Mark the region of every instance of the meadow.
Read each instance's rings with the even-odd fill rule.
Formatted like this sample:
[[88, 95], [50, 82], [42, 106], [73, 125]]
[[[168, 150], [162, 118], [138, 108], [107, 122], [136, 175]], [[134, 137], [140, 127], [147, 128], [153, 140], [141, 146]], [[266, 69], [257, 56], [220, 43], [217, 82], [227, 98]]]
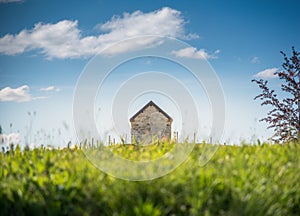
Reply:
[[[268, 215], [300, 215], [300, 145], [295, 143], [282, 145], [272, 144], [232, 146], [221, 146], [208, 163], [202, 167], [198, 165], [198, 158], [203, 150], [203, 144], [197, 145], [187, 160], [179, 167], [167, 175], [150, 181], [128, 181], [115, 178], [108, 175], [95, 168], [86, 158], [81, 148], [48, 149], [43, 147], [32, 149], [21, 150], [17, 147], [5, 152], [0, 152], [0, 215], [149, 215], [153, 216], [162, 215]], [[129, 159], [136, 158], [149, 159], [161, 156], [175, 144], [165, 145], [142, 148], [131, 147], [124, 145], [118, 145], [109, 147], [114, 153]]]

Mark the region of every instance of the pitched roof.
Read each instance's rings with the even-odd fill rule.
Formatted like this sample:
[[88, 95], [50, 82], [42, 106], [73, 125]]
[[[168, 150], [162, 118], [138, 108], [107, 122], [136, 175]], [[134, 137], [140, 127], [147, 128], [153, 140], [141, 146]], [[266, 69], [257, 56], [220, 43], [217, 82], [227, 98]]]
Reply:
[[165, 112], [157, 105], [151, 100], [150, 102], [149, 102], [134, 115], [130, 118], [130, 122], [131, 122], [141, 113], [148, 107], [151, 106], [153, 106], [161, 113], [167, 118], [169, 119], [167, 120], [173, 121], [173, 119]]

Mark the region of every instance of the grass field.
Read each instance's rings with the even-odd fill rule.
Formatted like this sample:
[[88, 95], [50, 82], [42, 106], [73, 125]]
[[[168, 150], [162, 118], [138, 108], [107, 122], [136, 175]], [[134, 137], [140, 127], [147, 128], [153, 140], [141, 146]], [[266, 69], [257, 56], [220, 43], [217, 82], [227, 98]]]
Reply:
[[[206, 166], [202, 167], [198, 166], [198, 158], [203, 149], [203, 145], [196, 145], [188, 160], [173, 172], [160, 178], [151, 181], [133, 182], [117, 179], [98, 170], [87, 160], [81, 149], [74, 149], [48, 150], [43, 148], [21, 151], [19, 148], [0, 154], [0, 215], [152, 215], [259, 215], [300, 215], [300, 144], [276, 145], [264, 145], [259, 146], [221, 146]], [[160, 148], [156, 146], [158, 150], [137, 148], [119, 145], [121, 146], [111, 147], [112, 151], [129, 158], [133, 155], [141, 155], [140, 151], [147, 152], [142, 158], [149, 158], [149, 154], [154, 157], [163, 153], [166, 146]]]

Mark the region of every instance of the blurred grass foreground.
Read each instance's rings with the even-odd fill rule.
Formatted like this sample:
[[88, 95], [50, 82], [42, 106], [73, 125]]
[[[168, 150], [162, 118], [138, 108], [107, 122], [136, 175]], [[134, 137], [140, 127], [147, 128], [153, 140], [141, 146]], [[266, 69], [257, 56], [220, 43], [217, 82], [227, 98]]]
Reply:
[[[21, 151], [19, 147], [0, 153], [0, 215], [152, 215], [254, 215], [300, 215], [300, 145], [294, 143], [283, 145], [264, 145], [221, 146], [210, 161], [204, 167], [198, 166], [198, 159], [203, 149], [203, 145], [196, 145], [188, 160], [173, 172], [155, 180], [136, 182], [121, 180], [110, 176], [98, 170], [88, 161], [80, 148], [48, 149], [42, 147], [31, 150]], [[116, 154], [129, 158], [141, 155], [141, 159], [149, 159], [149, 155], [160, 156], [169, 148], [164, 144], [158, 150], [122, 145], [108, 147]]]

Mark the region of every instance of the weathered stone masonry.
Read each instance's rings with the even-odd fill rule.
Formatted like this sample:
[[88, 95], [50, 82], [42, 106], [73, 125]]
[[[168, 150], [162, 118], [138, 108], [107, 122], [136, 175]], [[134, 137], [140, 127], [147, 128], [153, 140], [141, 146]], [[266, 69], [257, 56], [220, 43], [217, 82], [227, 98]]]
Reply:
[[141, 143], [148, 144], [153, 142], [157, 140], [171, 140], [171, 126], [173, 119], [152, 101], [147, 104], [140, 110], [130, 119], [131, 125], [131, 143]]

